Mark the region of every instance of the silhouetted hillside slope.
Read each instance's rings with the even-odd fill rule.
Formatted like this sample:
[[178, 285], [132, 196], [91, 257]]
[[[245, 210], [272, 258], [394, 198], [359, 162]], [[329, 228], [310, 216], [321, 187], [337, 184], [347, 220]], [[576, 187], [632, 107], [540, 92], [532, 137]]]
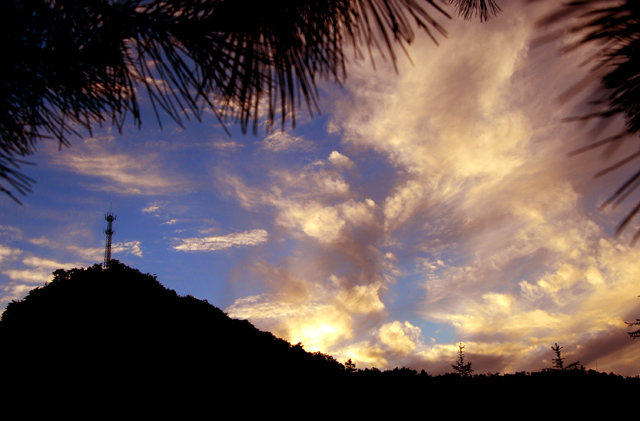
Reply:
[[304, 383], [322, 384], [346, 373], [343, 366], [328, 355], [307, 353], [301, 346], [294, 346], [270, 333], [260, 331], [247, 321], [232, 319], [213, 305], [190, 296], [182, 297], [161, 285], [154, 277], [114, 261], [105, 272], [99, 265], [85, 269], [59, 270], [55, 272], [53, 281], [30, 292], [23, 300], [9, 303], [0, 321], [0, 337], [2, 361], [11, 361], [8, 379], [28, 379], [29, 387], [36, 385], [38, 390], [56, 390], [62, 380], [73, 394], [88, 389], [109, 393], [115, 390], [157, 395], [196, 394], [216, 393], [220, 396], [236, 391], [241, 393], [278, 388], [295, 392]]

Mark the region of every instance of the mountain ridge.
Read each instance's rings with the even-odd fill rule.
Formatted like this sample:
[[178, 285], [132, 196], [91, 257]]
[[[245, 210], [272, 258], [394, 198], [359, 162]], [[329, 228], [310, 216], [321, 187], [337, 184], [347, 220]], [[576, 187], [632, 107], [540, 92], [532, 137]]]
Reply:
[[[164, 415], [168, 412], [182, 417], [184, 409], [195, 415], [218, 413], [216, 408], [233, 408], [233, 414], [256, 415], [280, 410], [332, 414], [336, 413], [379, 416], [379, 410], [412, 414], [410, 403], [429, 401], [441, 407], [474, 406], [490, 413], [492, 401], [512, 411], [520, 411], [532, 402], [561, 401], [604, 402], [614, 400], [640, 386], [640, 377], [629, 378], [587, 370], [578, 366], [570, 370], [544, 370], [538, 373], [484, 374], [465, 377], [454, 374], [434, 376], [405, 367], [382, 371], [375, 368], [360, 370], [346, 367], [327, 354], [306, 352], [301, 344], [294, 345], [267, 332], [260, 331], [246, 320], [232, 319], [216, 306], [188, 295], [183, 297], [162, 285], [156, 278], [113, 260], [106, 271], [100, 265], [53, 272], [53, 281], [31, 291], [24, 299], [9, 303], [0, 320], [0, 361], [4, 362], [0, 396], [6, 402], [24, 402], [30, 406], [34, 392], [47, 400], [49, 408], [58, 406], [64, 412], [79, 405], [84, 408], [111, 408], [116, 415], [134, 408], [142, 414]], [[588, 413], [589, 408], [570, 406], [554, 412], [560, 414]], [[544, 413], [551, 408], [542, 403], [535, 409]]]

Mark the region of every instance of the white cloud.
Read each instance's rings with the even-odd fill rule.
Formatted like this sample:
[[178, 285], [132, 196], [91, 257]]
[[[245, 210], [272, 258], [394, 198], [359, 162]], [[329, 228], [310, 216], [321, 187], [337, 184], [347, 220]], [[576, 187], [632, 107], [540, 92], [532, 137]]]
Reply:
[[22, 263], [27, 266], [32, 267], [32, 269], [10, 269], [2, 271], [2, 273], [8, 276], [11, 280], [23, 282], [27, 284], [42, 284], [52, 280], [52, 271], [59, 269], [69, 269], [82, 266], [74, 263], [63, 263], [48, 259], [31, 256], [23, 259]]
[[75, 267], [79, 267], [80, 265], [76, 263], [61, 263], [53, 260], [40, 258], [34, 256], [23, 259], [23, 263], [27, 266], [36, 267], [55, 270], [56, 269], [67, 269]]
[[41, 237], [30, 239], [29, 238], [29, 242], [36, 245], [49, 246], [52, 244], [51, 240], [47, 239], [45, 236], [41, 236]]
[[2, 313], [6, 307], [9, 302], [16, 300], [21, 300], [28, 294], [30, 290], [34, 289], [36, 286], [32, 285], [20, 284], [14, 282], [9, 284], [0, 285], [0, 313]]
[[244, 145], [235, 141], [227, 140], [216, 140], [211, 143], [211, 145], [214, 149], [222, 151], [234, 151], [240, 149], [244, 147]]
[[144, 213], [156, 213], [160, 208], [160, 206], [156, 203], [153, 203], [149, 204], [141, 210]]
[[142, 257], [143, 255], [142, 251], [140, 247], [141, 243], [140, 241], [131, 241], [127, 242], [114, 243], [112, 246], [112, 258], [118, 258], [113, 254], [120, 253], [132, 254], [138, 257]]
[[417, 345], [421, 340], [421, 329], [406, 321], [403, 323], [395, 321], [381, 326], [378, 333], [381, 342], [396, 351], [404, 354], [408, 354], [416, 349]]
[[354, 162], [348, 157], [334, 150], [335, 151], [332, 151], [328, 158], [328, 161], [335, 165], [339, 167], [351, 168], [354, 166]]
[[0, 244], [0, 264], [4, 263], [4, 262], [13, 260], [22, 253], [22, 251], [18, 249], [8, 247]]
[[155, 153], [149, 153], [133, 155], [122, 153], [112, 152], [113, 146], [108, 146], [95, 139], [89, 138], [81, 145], [76, 145], [73, 149], [53, 155], [53, 162], [57, 165], [68, 170], [79, 174], [101, 178], [108, 181], [105, 183], [88, 186], [96, 190], [113, 191], [122, 194], [156, 194], [171, 191], [176, 191], [183, 182], [176, 173], [168, 177], [167, 165], [161, 162], [161, 156]]
[[45, 284], [43, 283], [53, 280], [52, 271], [48, 269], [44, 268], [38, 268], [36, 269], [20, 270], [14, 269], [3, 271], [2, 273], [8, 276], [11, 280], [20, 281], [29, 284]]
[[[86, 262], [102, 262], [104, 258], [105, 248], [103, 247], [82, 247], [71, 245], [64, 247], [68, 250], [71, 251], [81, 257]], [[117, 242], [112, 244], [112, 258], [118, 259], [118, 255], [125, 254], [131, 254], [141, 258], [143, 254], [140, 241], [134, 240], [135, 241]]]
[[104, 257], [105, 247], [81, 247], [70, 245], [65, 248], [79, 255], [83, 260], [93, 262], [102, 262]]
[[351, 200], [332, 206], [324, 206], [320, 203], [314, 201], [299, 203], [293, 201], [277, 203], [280, 210], [276, 220], [279, 225], [299, 231], [323, 244], [329, 244], [348, 240], [353, 229], [375, 223], [377, 222], [376, 211], [377, 207], [372, 200], [368, 199], [360, 203]]
[[289, 151], [310, 148], [313, 144], [301, 137], [295, 137], [283, 131], [277, 131], [266, 137], [262, 142], [262, 147], [268, 150], [276, 152]]
[[180, 244], [173, 246], [174, 249], [182, 251], [214, 251], [226, 249], [231, 247], [250, 246], [254, 246], [262, 244], [266, 242], [268, 238], [267, 230], [259, 229], [254, 230], [230, 234], [223, 236], [212, 236], [208, 237], [179, 239]]

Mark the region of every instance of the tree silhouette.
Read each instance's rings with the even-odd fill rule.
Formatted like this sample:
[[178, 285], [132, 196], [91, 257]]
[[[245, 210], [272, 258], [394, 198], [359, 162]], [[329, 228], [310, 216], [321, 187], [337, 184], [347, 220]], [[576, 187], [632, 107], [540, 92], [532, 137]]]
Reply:
[[[636, 338], [640, 338], [640, 328], [634, 331], [628, 332], [631, 338], [636, 339]], [[626, 322], [629, 327], [636, 326], [640, 326], [640, 319], [636, 319], [636, 321], [634, 322]]]
[[495, 0], [490, 0], [486, 1], [482, 0], [446, 0], [450, 4], [454, 4], [458, 11], [458, 14], [468, 20], [475, 16], [479, 16], [481, 21], [485, 21], [490, 17], [500, 12], [500, 8]]
[[551, 348], [554, 352], [556, 356], [557, 357], [552, 360], [553, 364], [553, 368], [560, 371], [564, 370], [564, 359], [561, 355], [561, 351], [563, 347], [558, 345], [556, 342], [554, 347], [553, 345]]
[[347, 360], [344, 365], [347, 371], [350, 372], [355, 372], [356, 370], [356, 365], [352, 360], [352, 359]]
[[462, 377], [469, 377], [473, 374], [472, 363], [465, 363], [465, 359], [464, 350], [465, 346], [460, 343], [459, 345], [458, 358], [455, 364], [451, 364], [454, 371]]
[[[307, 352], [300, 346], [294, 346], [268, 332], [260, 331], [247, 321], [231, 319], [219, 308], [190, 296], [179, 296], [175, 291], [165, 288], [153, 275], [144, 274], [113, 259], [106, 270], [99, 264], [86, 268], [56, 271], [51, 282], [30, 291], [24, 299], [9, 303], [0, 318], [0, 359], [13, 362], [2, 373], [12, 380], [10, 387], [17, 393], [24, 393], [29, 384], [36, 384], [66, 400], [71, 395], [80, 402], [87, 397], [103, 399], [110, 395], [116, 401], [129, 394], [133, 396], [167, 393], [170, 401], [180, 394], [193, 403], [192, 397], [202, 395], [203, 401], [211, 402], [212, 396], [225, 396], [237, 403], [243, 398], [237, 391], [261, 386], [293, 398], [306, 394], [310, 388], [322, 389], [339, 383], [348, 374], [342, 365], [328, 354]], [[304, 388], [300, 387], [300, 378], [307, 380]]]
[[[255, 0], [96, 0], [89, 2], [74, 0], [4, 0], [0, 6], [0, 28], [5, 53], [0, 68], [0, 189], [17, 201], [11, 190], [25, 195], [34, 181], [18, 172], [24, 157], [34, 152], [38, 140], [51, 137], [67, 147], [71, 136], [109, 122], [121, 130], [128, 116], [140, 127], [139, 91], [147, 93], [160, 124], [160, 110], [180, 124], [185, 117], [199, 119], [209, 109], [223, 122], [237, 122], [244, 132], [252, 123], [255, 132], [260, 118], [265, 116], [270, 130], [277, 119], [284, 125], [288, 120], [295, 126], [295, 109], [305, 103], [311, 113], [317, 110], [317, 81], [323, 79], [344, 80], [346, 52], [350, 48], [357, 57], [377, 49], [395, 63], [397, 49], [404, 50], [415, 38], [414, 27], [423, 30], [435, 41], [437, 34], [446, 34], [437, 17], [450, 17], [436, 0], [281, 0], [275, 3]], [[494, 0], [450, 0], [461, 14], [468, 18], [477, 13], [483, 21], [498, 10]]]

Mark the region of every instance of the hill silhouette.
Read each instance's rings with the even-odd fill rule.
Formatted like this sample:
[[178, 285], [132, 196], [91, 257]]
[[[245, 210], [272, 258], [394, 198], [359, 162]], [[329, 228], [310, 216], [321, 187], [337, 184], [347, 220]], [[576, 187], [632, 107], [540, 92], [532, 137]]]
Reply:
[[33, 290], [22, 300], [9, 303], [0, 320], [0, 359], [3, 363], [1, 396], [5, 402], [36, 402], [50, 413], [54, 406], [66, 413], [70, 408], [110, 410], [115, 413], [136, 411], [141, 415], [177, 415], [184, 419], [186, 413], [250, 417], [281, 411], [303, 415], [335, 414], [379, 417], [384, 414], [415, 416], [415, 405], [460, 409], [476, 414], [485, 412], [511, 416], [524, 413], [588, 414], [594, 406], [608, 405], [639, 389], [640, 378], [629, 378], [587, 370], [577, 364], [570, 370], [544, 370], [536, 373], [482, 374], [465, 377], [453, 373], [434, 376], [405, 367], [388, 370], [347, 368], [327, 354], [306, 352], [301, 344], [293, 345], [267, 332], [260, 331], [247, 321], [232, 319], [215, 306], [190, 296], [181, 296], [160, 284], [156, 278], [113, 260], [106, 271], [99, 264], [85, 269], [57, 270], [51, 282]]
[[39, 390], [56, 391], [64, 384], [65, 393], [86, 395], [107, 400], [132, 393], [155, 402], [168, 398], [172, 400], [215, 394], [228, 400], [248, 391], [277, 389], [290, 394], [300, 392], [300, 384], [321, 386], [345, 374], [344, 366], [327, 354], [306, 352], [300, 344], [294, 345], [256, 328], [247, 321], [231, 319], [221, 310], [205, 301], [189, 296], [184, 297], [161, 285], [154, 276], [142, 273], [114, 260], [106, 271], [99, 264], [85, 269], [57, 270], [52, 281], [31, 291], [23, 300], [10, 302], [0, 320], [0, 337], [2, 361], [11, 361], [6, 378], [12, 378], [24, 388], [32, 388], [36, 383]]

